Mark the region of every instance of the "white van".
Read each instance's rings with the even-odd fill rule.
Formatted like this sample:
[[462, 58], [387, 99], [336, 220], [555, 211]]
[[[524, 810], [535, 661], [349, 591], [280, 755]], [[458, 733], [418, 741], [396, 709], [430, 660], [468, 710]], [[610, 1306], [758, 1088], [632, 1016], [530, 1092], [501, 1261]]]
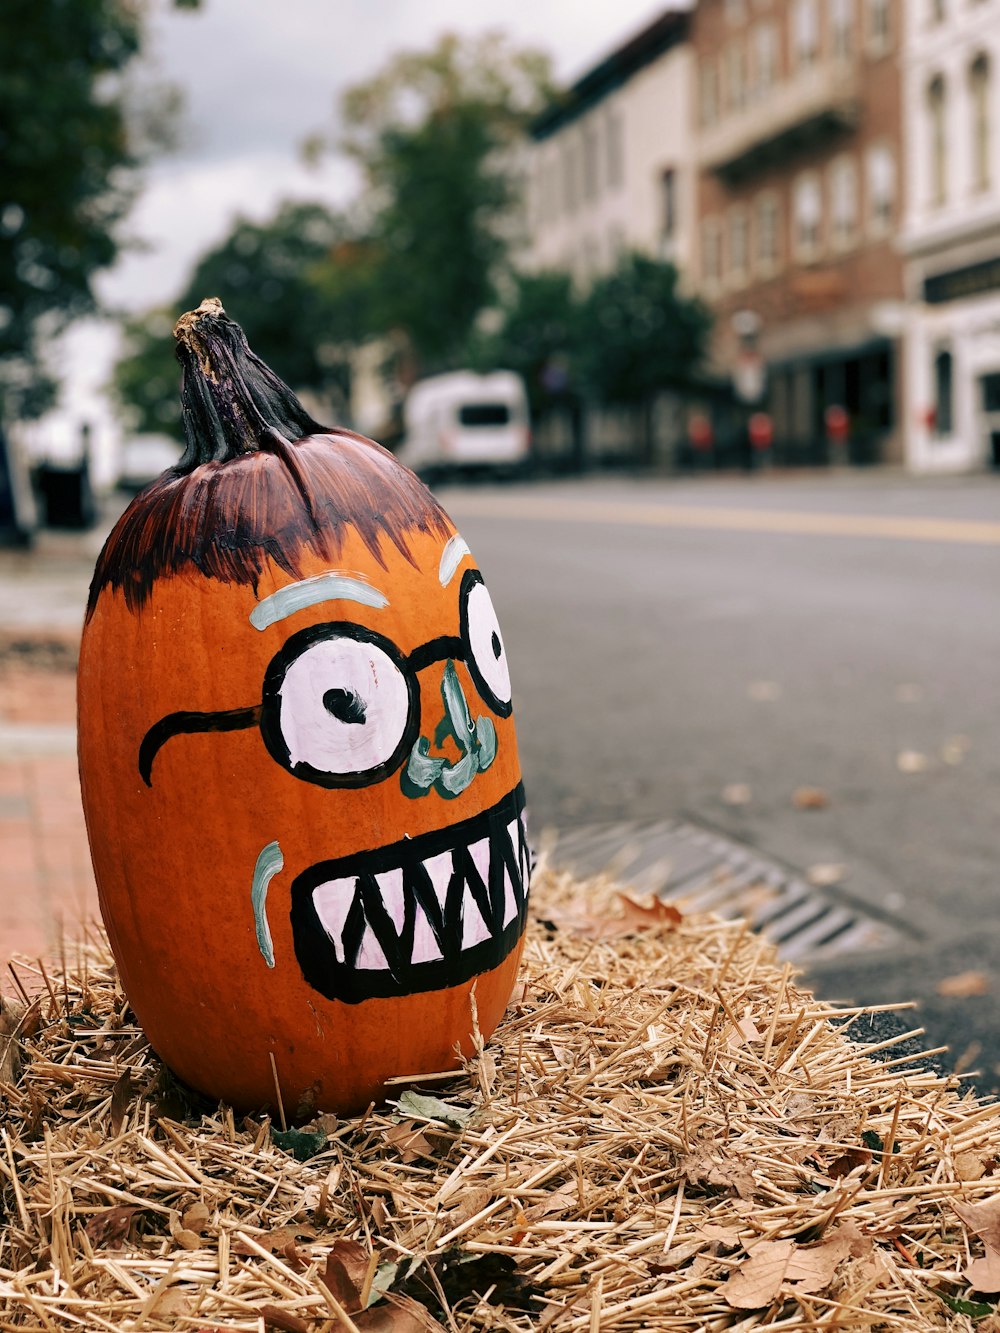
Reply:
[[482, 376], [469, 370], [434, 376], [415, 383], [407, 395], [403, 409], [404, 437], [398, 456], [403, 463], [427, 478], [453, 471], [479, 469], [501, 470], [511, 473], [524, 471], [530, 458], [531, 442], [527, 393], [522, 377], [511, 371], [496, 371]]

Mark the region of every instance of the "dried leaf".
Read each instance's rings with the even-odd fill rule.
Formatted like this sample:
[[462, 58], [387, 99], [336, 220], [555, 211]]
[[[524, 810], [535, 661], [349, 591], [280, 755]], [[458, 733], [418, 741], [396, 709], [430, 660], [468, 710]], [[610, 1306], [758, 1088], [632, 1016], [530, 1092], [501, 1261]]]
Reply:
[[988, 993], [990, 989], [989, 979], [983, 972], [976, 970], [968, 970], [963, 972], [944, 978], [937, 983], [936, 992], [939, 996], [949, 998], [965, 998], [983, 995]]
[[0, 1084], [13, 1084], [17, 1082], [21, 1066], [21, 1042], [27, 1010], [24, 1004], [5, 996], [0, 996]]
[[561, 927], [589, 939], [604, 940], [633, 935], [649, 930], [673, 929], [683, 921], [683, 915], [674, 904], [653, 895], [641, 899], [618, 891], [614, 896], [614, 901], [619, 910], [615, 912], [604, 910], [597, 912], [559, 913], [556, 918]]
[[132, 1080], [130, 1070], [126, 1069], [124, 1073], [116, 1081], [112, 1090], [110, 1106], [110, 1115], [113, 1133], [116, 1137], [120, 1131], [125, 1118], [128, 1105], [135, 1090]]
[[979, 1154], [969, 1151], [956, 1154], [954, 1164], [956, 1177], [960, 1180], [967, 1182], [974, 1182], [982, 1178], [986, 1173], [986, 1164]]
[[678, 1162], [678, 1166], [691, 1184], [705, 1186], [732, 1189], [743, 1199], [752, 1199], [755, 1189], [755, 1183], [751, 1171], [745, 1166], [701, 1153], [682, 1156]]
[[868, 1166], [872, 1160], [872, 1152], [865, 1148], [851, 1148], [834, 1160], [826, 1170], [825, 1174], [829, 1177], [836, 1179], [842, 1178], [858, 1168]]
[[194, 1232], [199, 1233], [205, 1231], [211, 1217], [211, 1211], [205, 1204], [199, 1201], [188, 1207], [181, 1216], [181, 1226]]
[[433, 1157], [433, 1145], [414, 1120], [406, 1120], [390, 1127], [385, 1133], [385, 1140], [396, 1148], [402, 1163], [407, 1164], [421, 1157]]
[[323, 1283], [348, 1314], [354, 1314], [363, 1308], [361, 1293], [365, 1285], [371, 1260], [369, 1254], [359, 1242], [348, 1239], [338, 1239], [327, 1254], [325, 1269], [321, 1276]]
[[462, 1130], [474, 1113], [473, 1108], [457, 1106], [434, 1096], [406, 1090], [398, 1099], [391, 1103], [397, 1106], [400, 1111], [423, 1120], [437, 1121], [457, 1130]]
[[388, 1294], [385, 1301], [352, 1317], [356, 1327], [364, 1333], [446, 1333], [443, 1326], [420, 1302], [395, 1292]]
[[533, 1204], [525, 1210], [526, 1219], [530, 1222], [540, 1220], [548, 1216], [557, 1215], [569, 1217], [574, 1215], [579, 1206], [579, 1186], [574, 1182], [568, 1182], [560, 1186], [549, 1194], [547, 1198]]
[[809, 867], [806, 873], [806, 877], [809, 883], [816, 887], [832, 887], [841, 883], [846, 875], [846, 867], [839, 863], [818, 863]]
[[963, 1275], [974, 1291], [988, 1293], [1000, 1292], [1000, 1254], [987, 1247], [985, 1256], [971, 1261], [963, 1270]]
[[748, 805], [752, 802], [752, 791], [749, 785], [744, 783], [733, 783], [725, 786], [720, 795], [724, 804], [731, 807], [740, 807]]
[[829, 804], [829, 797], [826, 791], [818, 787], [810, 786], [803, 786], [796, 789], [792, 797], [792, 803], [796, 808], [804, 810], [817, 810], [826, 808]]
[[92, 1215], [88, 1220], [84, 1229], [88, 1238], [95, 1249], [106, 1247], [115, 1249], [120, 1248], [130, 1229], [133, 1217], [142, 1210], [138, 1207], [118, 1205]]
[[963, 1223], [982, 1240], [988, 1249], [1000, 1255], [1000, 1193], [976, 1204], [969, 1204], [952, 1201], [952, 1207]]
[[860, 1256], [872, 1243], [855, 1229], [845, 1227], [833, 1232], [828, 1238], [816, 1245], [801, 1246], [790, 1240], [758, 1242], [753, 1248], [747, 1261], [732, 1273], [721, 1289], [728, 1303], [736, 1309], [757, 1309], [771, 1304], [786, 1283], [793, 1291], [805, 1294], [820, 1292], [829, 1285], [839, 1264], [851, 1255]]
[[914, 774], [925, 772], [930, 766], [930, 762], [927, 756], [920, 752], [909, 750], [904, 750], [897, 755], [896, 764], [897, 768], [901, 773]]
[[304, 1320], [271, 1304], [260, 1307], [259, 1314], [263, 1318], [265, 1326], [281, 1330], [285, 1333], [311, 1333], [310, 1325]]

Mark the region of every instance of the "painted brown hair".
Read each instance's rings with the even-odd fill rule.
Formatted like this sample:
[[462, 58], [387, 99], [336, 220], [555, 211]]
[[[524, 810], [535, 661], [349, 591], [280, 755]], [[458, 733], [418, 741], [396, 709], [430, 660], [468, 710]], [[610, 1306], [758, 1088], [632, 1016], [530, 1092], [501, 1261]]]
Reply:
[[299, 578], [301, 556], [308, 551], [334, 560], [348, 527], [355, 529], [381, 565], [381, 541], [389, 539], [408, 560], [407, 532], [421, 531], [447, 536], [451, 529], [443, 512], [423, 485], [376, 443], [347, 430], [326, 430], [315, 422], [289, 388], [250, 350], [241, 328], [227, 318], [218, 300], [210, 299], [177, 323], [178, 357], [182, 366], [182, 412], [187, 448], [177, 467], [168, 471], [136, 498], [112, 531], [98, 560], [88, 602], [88, 620], [104, 587], [122, 591], [130, 611], [141, 611], [156, 580], [188, 569], [217, 580], [256, 586], [267, 560]]

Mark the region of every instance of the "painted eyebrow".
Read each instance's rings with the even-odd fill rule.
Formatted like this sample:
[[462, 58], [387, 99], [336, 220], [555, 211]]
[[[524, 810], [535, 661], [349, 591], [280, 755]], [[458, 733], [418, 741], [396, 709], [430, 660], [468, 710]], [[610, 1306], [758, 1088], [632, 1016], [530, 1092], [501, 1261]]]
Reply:
[[469, 547], [462, 537], [456, 533], [447, 542], [442, 552], [439, 567], [439, 580], [442, 586], [446, 587], [451, 580], [464, 557], [471, 554]]
[[389, 606], [389, 600], [384, 594], [360, 577], [347, 575], [335, 571], [308, 578], [286, 586], [266, 597], [254, 608], [249, 617], [252, 626], [261, 631], [300, 610], [323, 601], [346, 599], [379, 609]]

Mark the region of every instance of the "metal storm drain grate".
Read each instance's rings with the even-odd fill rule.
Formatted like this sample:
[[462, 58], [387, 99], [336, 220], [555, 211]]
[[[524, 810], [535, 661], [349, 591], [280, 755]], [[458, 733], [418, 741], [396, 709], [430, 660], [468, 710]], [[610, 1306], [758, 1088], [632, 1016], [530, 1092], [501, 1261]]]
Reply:
[[813, 962], [837, 955], [890, 947], [904, 937], [891, 923], [870, 914], [844, 894], [817, 888], [754, 850], [714, 832], [686, 822], [661, 821], [585, 827], [557, 835], [548, 852], [551, 863], [583, 877], [605, 873], [636, 890], [670, 899], [687, 912], [710, 911], [727, 918], [746, 917], [756, 931], [775, 944], [782, 959]]

